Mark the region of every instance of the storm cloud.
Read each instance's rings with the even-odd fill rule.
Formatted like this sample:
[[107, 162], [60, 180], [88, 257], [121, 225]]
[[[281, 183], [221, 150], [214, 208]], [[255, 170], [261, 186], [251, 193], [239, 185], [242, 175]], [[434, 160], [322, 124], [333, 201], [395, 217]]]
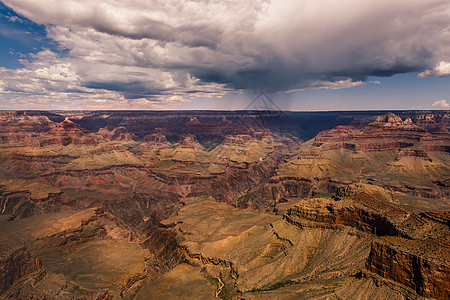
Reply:
[[61, 56], [46, 49], [24, 65], [22, 69], [12, 70], [0, 68], [0, 90], [4, 93], [29, 93], [52, 94], [68, 97], [78, 92], [87, 94], [116, 93], [125, 99], [146, 99], [151, 102], [161, 102], [194, 97], [218, 97], [230, 93], [252, 90], [264, 90], [270, 92], [286, 92], [311, 88], [341, 88], [362, 85], [371, 76], [390, 76], [401, 73], [418, 73], [419, 77], [450, 76], [450, 3], [446, 0], [402, 0], [392, 1], [326, 0], [280, 1], [260, 0], [244, 1], [228, 0], [156, 1], [28, 0], [3, 0], [2, 2], [23, 17], [46, 26], [48, 36], [70, 52]]

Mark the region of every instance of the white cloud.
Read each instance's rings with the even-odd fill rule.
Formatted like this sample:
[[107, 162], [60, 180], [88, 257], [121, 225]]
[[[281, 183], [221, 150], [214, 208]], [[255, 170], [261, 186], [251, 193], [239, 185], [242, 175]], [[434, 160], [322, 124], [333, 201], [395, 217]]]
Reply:
[[10, 22], [20, 22], [21, 24], [22, 20], [16, 16], [11, 16], [7, 17]]
[[450, 75], [450, 62], [440, 61], [433, 69], [429, 69], [425, 71], [420, 73], [418, 76], [419, 78], [436, 77], [445, 77]]
[[67, 56], [61, 57], [47, 50], [37, 55], [34, 61], [17, 70], [0, 69], [0, 84], [4, 94], [17, 93], [24, 95], [61, 93], [62, 97], [73, 97], [78, 90], [80, 94], [118, 96], [117, 102], [136, 99], [146, 99], [151, 103], [172, 101], [171, 96], [189, 100], [195, 97], [219, 97], [229, 93], [247, 90], [289, 91], [316, 88], [338, 89], [363, 85], [369, 76], [389, 76], [397, 73], [420, 72], [422, 77], [448, 75], [450, 56], [450, 3], [446, 0], [387, 0], [371, 1], [349, 0], [338, 1], [294, 0], [275, 1], [265, 0], [169, 0], [165, 1], [131, 0], [126, 1], [106, 0], [102, 1], [80, 0], [3, 0], [4, 3], [23, 16], [46, 26], [49, 37], [70, 50]]
[[352, 88], [360, 86], [362, 86], [366, 83], [362, 81], [353, 81], [349, 79], [345, 80], [333, 81], [320, 81], [310, 82], [307, 88], [289, 90], [285, 92], [290, 93], [303, 90], [310, 89], [328, 89], [335, 90], [339, 89]]
[[442, 100], [435, 101], [432, 105], [433, 108], [443, 108], [447, 109], [450, 108], [450, 104], [449, 103], [448, 104], [446, 100], [442, 99]]

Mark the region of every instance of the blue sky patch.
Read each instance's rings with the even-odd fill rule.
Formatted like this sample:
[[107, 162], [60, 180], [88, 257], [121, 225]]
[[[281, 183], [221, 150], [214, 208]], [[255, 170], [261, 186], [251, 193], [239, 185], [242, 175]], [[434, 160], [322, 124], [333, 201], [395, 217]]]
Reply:
[[30, 59], [30, 54], [34, 54], [45, 49], [49, 49], [56, 53], [63, 54], [67, 53], [67, 50], [60, 49], [58, 43], [48, 38], [45, 26], [35, 23], [24, 17], [19, 15], [9, 8], [0, 2], [0, 66], [1, 66], [11, 69], [22, 68], [21, 59]]

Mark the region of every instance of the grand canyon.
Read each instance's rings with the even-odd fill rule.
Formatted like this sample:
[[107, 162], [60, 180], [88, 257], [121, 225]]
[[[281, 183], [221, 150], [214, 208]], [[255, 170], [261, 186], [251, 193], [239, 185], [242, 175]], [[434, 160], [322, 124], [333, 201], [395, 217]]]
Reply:
[[0, 299], [421, 299], [425, 298], [450, 299], [450, 153], [449, 111], [410, 111], [289, 112], [273, 111], [0, 111]]
[[381, 300], [450, 299], [450, 0], [299, 0], [0, 0], [0, 299], [27, 300], [245, 300], [317, 299], [322, 300]]

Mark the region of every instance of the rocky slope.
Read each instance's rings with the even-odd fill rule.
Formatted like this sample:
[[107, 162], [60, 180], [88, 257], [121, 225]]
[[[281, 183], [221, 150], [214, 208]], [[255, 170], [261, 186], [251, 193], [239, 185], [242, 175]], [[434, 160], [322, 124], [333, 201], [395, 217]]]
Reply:
[[[427, 255], [416, 255], [417, 242], [409, 243], [405, 243], [405, 241], [397, 242], [394, 239], [392, 244], [386, 241], [381, 242], [377, 241], [372, 244], [370, 253], [367, 262], [367, 268], [371, 271], [391, 280], [398, 282], [413, 289], [419, 294], [426, 297], [441, 299], [447, 299], [450, 286], [450, 269], [448, 253], [450, 253], [450, 245], [447, 243], [443, 245], [442, 253], [445, 257], [432, 258]], [[435, 245], [444, 241], [432, 241], [431, 245], [427, 245], [426, 248], [435, 247]]]
[[193, 298], [250, 299], [280, 298], [372, 298], [414, 299], [422, 296], [446, 299], [448, 265], [448, 250], [449, 140], [446, 113], [401, 112], [401, 117], [391, 114], [377, 116], [374, 112], [347, 113], [213, 112], [63, 112], [59, 115], [41, 112], [0, 112], [0, 247], [5, 253], [0, 260], [2, 270], [0, 298], [116, 299], [183, 298], [188, 292]]
[[44, 132], [47, 132], [53, 122], [45, 115], [29, 115], [25, 113], [13, 112], [0, 112], [0, 144], [6, 144], [10, 145], [14, 144], [19, 145], [30, 145], [37, 144], [35, 138]]
[[[433, 263], [435, 256], [427, 252], [420, 254], [421, 265], [414, 265], [414, 258], [400, 259], [387, 250], [379, 252], [377, 247], [385, 237], [391, 238], [390, 242], [399, 247], [408, 242], [415, 243], [432, 238], [437, 245], [449, 234], [449, 227], [437, 221], [427, 222], [427, 228], [423, 228], [422, 216], [407, 217], [408, 213], [396, 205], [389, 193], [380, 189], [363, 186], [353, 187], [347, 190], [356, 190], [354, 195], [338, 196], [340, 200], [325, 198], [302, 199], [280, 205], [279, 210], [283, 215], [265, 214], [233, 208], [225, 204], [218, 204], [206, 198], [186, 198], [184, 206], [174, 215], [162, 223], [167, 227], [171, 228], [176, 235], [188, 263], [203, 270], [217, 296], [223, 299], [263, 299], [273, 297], [283, 299], [316, 297], [331, 298], [335, 297], [384, 298], [401, 299], [405, 296], [410, 299], [419, 299], [420, 295], [442, 299], [446, 297], [442, 291], [449, 291], [446, 285], [449, 263], [448, 258], [441, 258], [439, 263]], [[421, 276], [425, 278], [419, 288], [410, 284], [411, 276]], [[384, 212], [378, 212], [373, 209], [374, 199], [384, 206]], [[393, 252], [415, 258], [418, 252]], [[336, 209], [336, 205], [360, 210], [353, 214], [350, 209]], [[389, 266], [398, 265], [407, 276]], [[440, 284], [442, 288], [434, 288], [432, 284]], [[372, 198], [366, 199], [371, 194]]]
[[402, 284], [414, 290], [422, 296], [443, 299], [448, 296], [448, 285], [450, 262], [450, 245], [448, 241], [448, 234], [450, 233], [448, 212], [430, 212], [418, 214], [410, 212], [399, 207], [392, 194], [377, 187], [372, 187], [365, 185], [353, 185], [340, 190], [334, 195], [334, 199], [316, 199], [304, 200], [287, 210], [283, 217], [288, 222], [302, 228], [342, 228], [342, 226], [351, 226], [363, 231], [370, 232], [378, 236], [372, 243], [366, 264], [367, 269], [385, 278]]
[[2, 248], [2, 257], [0, 257], [0, 294], [1, 294], [8, 290], [13, 285], [27, 277], [35, 275], [34, 281], [36, 282], [40, 280], [42, 276], [45, 276], [45, 271], [42, 267], [42, 264], [40, 260], [32, 255], [25, 247], [18, 247], [20, 248], [6, 250]]
[[50, 130], [45, 133], [42, 138], [41, 145], [45, 146], [54, 144], [59, 145], [66, 146], [70, 144], [74, 144], [76, 145], [83, 144], [90, 145], [98, 143], [100, 139], [99, 137], [92, 134], [90, 132], [79, 125], [66, 118], [65, 120], [59, 123], [52, 123]]
[[448, 198], [448, 191], [449, 157], [448, 153], [450, 137], [447, 133], [431, 133], [420, 127], [414, 125], [410, 119], [403, 120], [399, 117], [392, 114], [388, 114], [379, 117], [373, 122], [365, 126], [340, 126], [320, 133], [312, 140], [303, 144], [298, 153], [281, 166], [277, 173], [277, 180], [284, 178], [329, 178], [336, 181], [349, 182], [361, 181], [374, 183], [395, 190], [421, 197]]
[[124, 126], [120, 126], [110, 130], [106, 127], [104, 128], [100, 128], [97, 133], [107, 139], [113, 141], [130, 141], [132, 140], [132, 136]]

